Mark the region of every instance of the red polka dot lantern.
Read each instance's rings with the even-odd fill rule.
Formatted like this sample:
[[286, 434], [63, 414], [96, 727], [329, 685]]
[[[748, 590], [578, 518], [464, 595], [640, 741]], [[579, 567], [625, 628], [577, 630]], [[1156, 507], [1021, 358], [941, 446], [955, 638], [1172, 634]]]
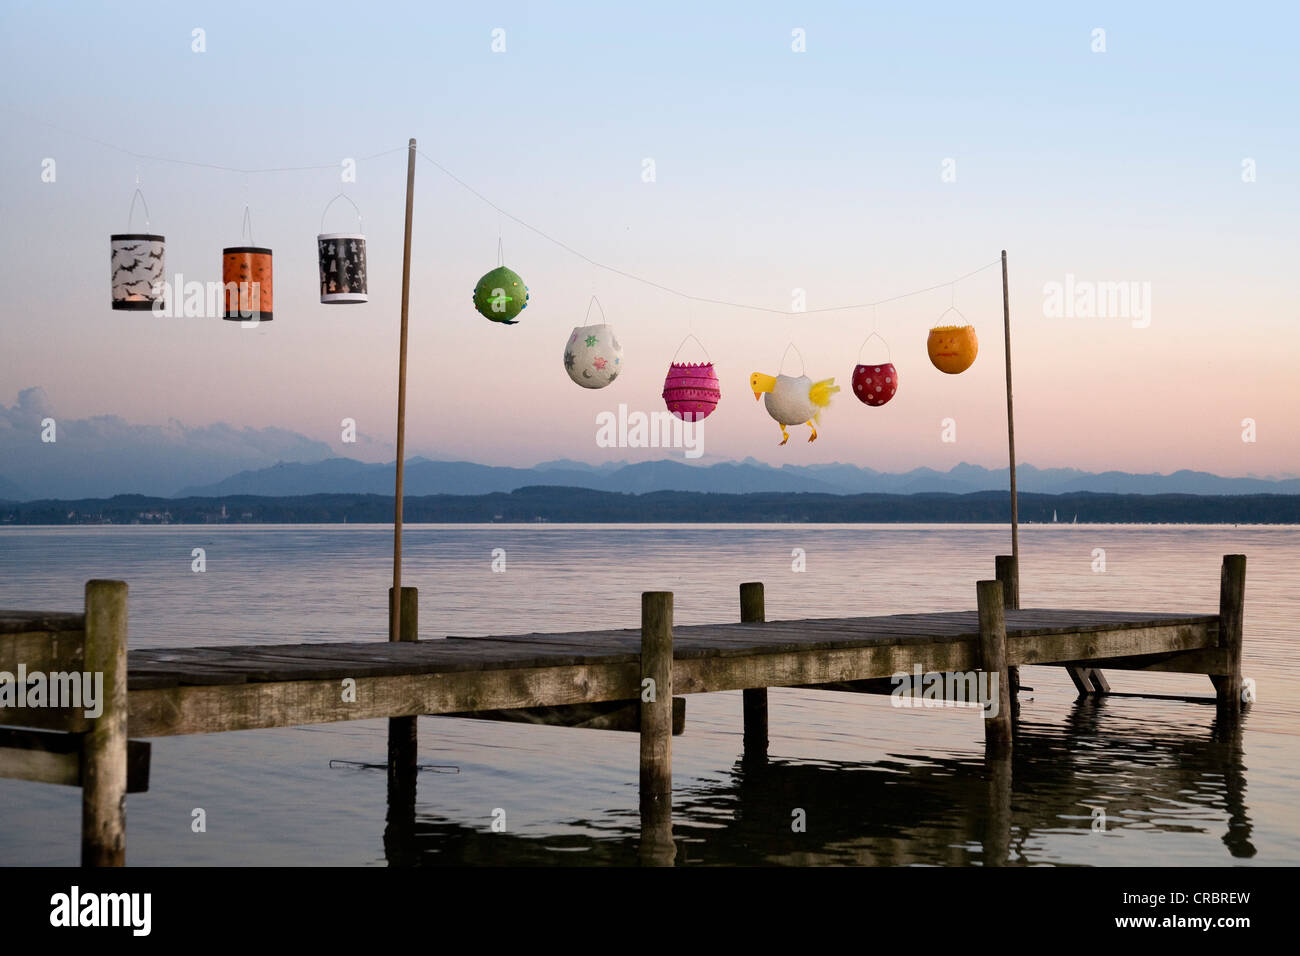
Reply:
[[720, 385], [713, 364], [708, 362], [698, 364], [673, 362], [667, 374], [662, 395], [669, 411], [675, 416], [687, 422], [702, 421], [712, 413], [720, 400]]
[[896, 394], [898, 383], [898, 374], [894, 364], [887, 362], [876, 365], [857, 365], [852, 375], [852, 392], [861, 402], [874, 407], [881, 406], [889, 402]]
[[882, 406], [889, 402], [898, 391], [898, 373], [891, 361], [862, 363], [862, 352], [870, 338], [879, 338], [884, 345], [888, 356], [888, 345], [878, 333], [873, 331], [864, 342], [859, 352], [859, 362], [854, 369], [851, 379], [852, 392], [864, 404], [874, 407]]

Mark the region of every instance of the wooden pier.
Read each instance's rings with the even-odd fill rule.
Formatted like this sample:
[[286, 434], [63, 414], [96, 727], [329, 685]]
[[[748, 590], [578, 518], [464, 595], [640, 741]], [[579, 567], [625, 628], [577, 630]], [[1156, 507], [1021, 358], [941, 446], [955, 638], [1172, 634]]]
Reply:
[[644, 860], [671, 863], [672, 735], [681, 730], [684, 712], [675, 695], [743, 690], [745, 756], [761, 759], [768, 743], [767, 687], [799, 687], [850, 692], [889, 692], [897, 675], [986, 673], [990, 692], [982, 707], [987, 756], [1009, 775], [1019, 668], [1030, 664], [1064, 667], [1082, 694], [1106, 693], [1105, 669], [1202, 673], [1211, 677], [1221, 713], [1230, 720], [1239, 715], [1245, 556], [1224, 556], [1217, 614], [1176, 614], [1133, 611], [1019, 608], [1015, 561], [998, 558], [998, 579], [977, 582], [975, 610], [767, 622], [761, 583], [742, 584], [738, 623], [674, 626], [672, 593], [643, 593], [641, 628], [633, 629], [417, 640], [415, 589], [402, 588], [401, 641], [126, 650], [128, 590], [123, 582], [90, 581], [84, 613], [0, 611], [0, 673], [104, 673], [104, 710], [96, 720], [73, 708], [0, 707], [0, 723], [23, 729], [0, 731], [0, 775], [83, 787], [83, 864], [120, 865], [125, 861], [125, 794], [147, 778], [148, 746], [129, 739], [390, 718], [389, 780], [413, 801], [414, 718], [423, 715], [454, 715], [639, 731]]

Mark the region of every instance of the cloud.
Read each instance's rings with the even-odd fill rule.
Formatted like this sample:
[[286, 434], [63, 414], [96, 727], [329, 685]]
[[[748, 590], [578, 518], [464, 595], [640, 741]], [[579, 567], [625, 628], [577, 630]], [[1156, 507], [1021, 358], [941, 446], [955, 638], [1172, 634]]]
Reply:
[[[163, 425], [135, 425], [113, 414], [82, 419], [61, 419], [44, 390], [38, 386], [21, 390], [13, 407], [0, 406], [0, 475], [34, 498], [58, 497], [65, 498], [96, 497], [122, 493], [169, 495], [186, 485], [211, 483], [239, 471], [267, 467], [281, 461], [315, 462], [337, 454], [325, 443], [286, 429], [239, 427], [224, 423], [190, 427], [174, 419]], [[42, 421], [47, 418], [55, 419], [55, 442], [42, 442]]]

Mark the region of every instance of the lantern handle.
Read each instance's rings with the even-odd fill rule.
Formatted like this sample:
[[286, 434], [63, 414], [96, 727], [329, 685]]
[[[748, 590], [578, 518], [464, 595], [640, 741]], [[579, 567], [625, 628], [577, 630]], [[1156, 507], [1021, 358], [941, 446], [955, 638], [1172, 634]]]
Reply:
[[602, 306], [595, 295], [593, 295], [589, 304], [584, 323], [589, 319], [592, 306], [593, 304], [600, 309], [602, 322], [603, 323], [607, 324], [607, 320]]
[[705, 353], [706, 359], [710, 365], [713, 364], [707, 349], [699, 339], [693, 333], [689, 333], [682, 340], [674, 354], [670, 364], [676, 364], [676, 360], [681, 350], [688, 340], [695, 340], [696, 342]]
[[353, 200], [344, 193], [340, 192], [327, 202], [322, 212], [320, 233], [325, 233], [324, 223], [327, 213], [334, 202], [341, 198], [352, 205], [357, 214], [358, 220], [358, 233], [364, 232], [362, 225], [362, 217], [359, 208]]
[[251, 214], [249, 205], [245, 203], [241, 227], [241, 240], [246, 233], [248, 237], [248, 246], [255, 246], [251, 221]]
[[801, 362], [801, 376], [806, 374], [806, 365], [801, 352], [792, 340], [790, 341], [782, 355], [781, 363], [778, 369], [778, 374], [781, 374], [787, 357], [790, 350], [794, 349]]
[[887, 352], [887, 362], [892, 362], [892, 353], [887, 341], [875, 331], [869, 334], [860, 347], [858, 355], [858, 364], [862, 364], [861, 360], [863, 351], [867, 342], [874, 338], [878, 338], [885, 345]]
[[954, 306], [951, 306], [940, 315], [937, 321], [941, 323], [945, 316], [949, 314], [950, 312], [955, 313], [960, 317], [963, 323], [970, 324], [962, 312]]
[[146, 218], [145, 228], [148, 229], [151, 225], [151, 218], [147, 202], [141, 190], [137, 185], [131, 200], [128, 216], [128, 232], [132, 231], [133, 216], [137, 197], [143, 206]]

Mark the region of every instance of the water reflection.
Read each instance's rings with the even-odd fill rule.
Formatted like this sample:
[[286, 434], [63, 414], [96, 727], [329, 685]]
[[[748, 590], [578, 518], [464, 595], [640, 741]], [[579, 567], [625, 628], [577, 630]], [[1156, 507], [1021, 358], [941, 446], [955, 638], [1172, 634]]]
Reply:
[[964, 753], [898, 754], [873, 762], [788, 760], [754, 754], [739, 757], [723, 782], [676, 788], [672, 808], [659, 804], [606, 811], [598, 820], [568, 821], [572, 834], [536, 836], [492, 832], [439, 816], [436, 806], [415, 801], [416, 779], [409, 777], [390, 790], [389, 820], [384, 839], [385, 858], [393, 866], [432, 865], [1022, 865], [1061, 862], [1060, 840], [1074, 841], [1070, 861], [1107, 863], [1107, 843], [1122, 831], [1221, 833], [1231, 858], [1253, 858], [1242, 736], [1245, 719], [1223, 720], [1215, 715], [1199, 734], [1192, 729], [1136, 724], [1113, 713], [1116, 703], [1103, 697], [1076, 700], [1063, 723], [1022, 723], [1009, 756]]

